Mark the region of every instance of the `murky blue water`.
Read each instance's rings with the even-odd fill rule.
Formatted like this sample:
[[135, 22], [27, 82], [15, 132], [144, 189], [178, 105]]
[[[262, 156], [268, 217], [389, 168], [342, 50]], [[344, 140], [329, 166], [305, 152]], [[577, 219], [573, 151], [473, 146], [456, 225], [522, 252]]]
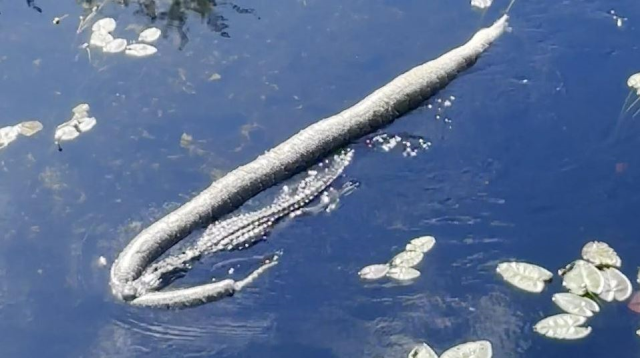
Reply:
[[[100, 14], [118, 19], [117, 35], [134, 39], [141, 28], [154, 24], [164, 30], [155, 57], [136, 59], [80, 49], [90, 34], [75, 32], [84, 7], [71, 1], [35, 1], [41, 12], [21, 1], [0, 2], [0, 127], [36, 117], [46, 128], [32, 138], [21, 138], [0, 152], [0, 356], [5, 357], [405, 357], [414, 344], [426, 341], [439, 352], [455, 344], [478, 339], [491, 340], [496, 357], [628, 356], [638, 350], [640, 319], [622, 303], [606, 305], [589, 323], [594, 332], [578, 342], [553, 342], [534, 333], [531, 326], [544, 316], [559, 313], [549, 297], [562, 289], [558, 278], [540, 295], [522, 293], [504, 283], [494, 272], [497, 262], [510, 259], [527, 260], [554, 270], [577, 258], [584, 243], [595, 238], [609, 242], [623, 257], [623, 270], [634, 282], [640, 259], [638, 236], [640, 122], [627, 115], [619, 137], [610, 137], [627, 93], [626, 78], [638, 70], [640, 5], [631, 1], [517, 1], [512, 12], [512, 32], [504, 36], [472, 67], [424, 106], [380, 132], [425, 138], [433, 144], [415, 157], [403, 157], [401, 149], [385, 152], [367, 147], [365, 138], [352, 146], [357, 152], [345, 175], [363, 184], [332, 213], [297, 219], [278, 230], [266, 241], [239, 257], [283, 250], [280, 264], [234, 298], [184, 311], [137, 309], [113, 300], [108, 287], [108, 268], [97, 264], [101, 255], [110, 263], [138, 231], [208, 185], [215, 178], [249, 160], [318, 119], [347, 107], [396, 75], [465, 41], [473, 32], [497, 18], [507, 1], [498, 1], [484, 16], [465, 1], [299, 1], [222, 3], [212, 7], [208, 1], [157, 1], [155, 17], [133, 0], [129, 6], [107, 5]], [[356, 272], [363, 266], [388, 260], [412, 237], [433, 234], [439, 241], [420, 267], [423, 276], [411, 285], [359, 282]], [[55, 126], [69, 119], [73, 106], [87, 101], [99, 125], [58, 151], [52, 140]], [[191, 282], [209, 281], [214, 257], [190, 274]], [[611, 9], [627, 19], [617, 27]], [[455, 96], [451, 108], [437, 103]], [[52, 24], [53, 17], [67, 15], [59, 25]], [[194, 137], [181, 145], [183, 133]]]

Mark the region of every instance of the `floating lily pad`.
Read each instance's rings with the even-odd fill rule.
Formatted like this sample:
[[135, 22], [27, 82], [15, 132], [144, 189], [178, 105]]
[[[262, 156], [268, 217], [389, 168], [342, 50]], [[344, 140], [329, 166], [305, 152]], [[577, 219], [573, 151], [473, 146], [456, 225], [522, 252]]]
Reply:
[[95, 22], [92, 27], [92, 30], [94, 33], [97, 32], [109, 33], [115, 30], [116, 26], [116, 22], [115, 19], [111, 18], [104, 18]]
[[103, 47], [103, 52], [108, 53], [116, 53], [123, 52], [125, 49], [127, 45], [127, 39], [117, 38], [107, 44]]
[[630, 280], [620, 271], [612, 267], [609, 267], [602, 270], [605, 283], [603, 290], [599, 295], [600, 298], [608, 302], [615, 300], [620, 301], [625, 301], [632, 295], [632, 286]]
[[594, 312], [599, 312], [600, 309], [596, 302], [588, 298], [576, 295], [572, 293], [555, 293], [552, 298], [553, 302], [557, 304], [560, 308], [569, 313], [576, 315], [587, 317], [593, 316]]
[[90, 130], [96, 125], [97, 121], [94, 117], [88, 117], [88, 112], [90, 108], [88, 104], [84, 103], [79, 105], [78, 105], [72, 109], [73, 117], [69, 120], [59, 125], [56, 129], [54, 136], [55, 141], [59, 144], [60, 142], [73, 140], [81, 134]]
[[138, 40], [138, 41], [143, 42], [151, 43], [156, 41], [157, 40], [158, 40], [161, 35], [161, 30], [155, 27], [151, 27], [151, 28], [146, 29], [140, 33]]
[[490, 342], [485, 340], [481, 341], [469, 342], [455, 346], [445, 351], [439, 358], [492, 358], [492, 346]]
[[27, 136], [31, 136], [42, 130], [43, 126], [39, 121], [31, 120], [33, 121], [25, 121], [20, 123], [16, 125], [0, 128], [0, 149], [4, 148], [10, 144], [17, 139], [20, 135]]
[[96, 125], [97, 121], [94, 117], [87, 117], [89, 118], [84, 118], [78, 121], [79, 122], [77, 126], [77, 127], [80, 131], [81, 132], [86, 132], [90, 130]]
[[403, 251], [395, 256], [391, 261], [391, 266], [404, 267], [413, 267], [419, 264], [422, 260], [425, 255], [421, 252], [417, 251]]
[[572, 314], [565, 313], [552, 316], [543, 319], [536, 324], [533, 328], [535, 332], [550, 338], [570, 340], [580, 339], [586, 337], [591, 331], [591, 327], [582, 327], [581, 325], [585, 323], [587, 319], [586, 317]]
[[410, 267], [391, 267], [387, 273], [387, 276], [393, 279], [401, 281], [409, 281], [415, 279], [420, 276], [420, 272], [417, 270]]
[[0, 149], [4, 148], [17, 139], [20, 133], [20, 130], [15, 126], [10, 126], [6, 127], [0, 128]]
[[408, 355], [408, 358], [438, 358], [437, 354], [436, 354], [432, 348], [425, 343], [416, 346], [412, 349]]
[[80, 132], [79, 133], [77, 129], [72, 126], [64, 126], [57, 129], [54, 135], [54, 138], [56, 142], [67, 141], [73, 140], [79, 136]]
[[99, 31], [100, 32], [93, 32], [90, 38], [90, 45], [102, 48], [103, 47], [104, 47], [109, 43], [114, 40], [113, 36], [108, 33]]
[[471, 0], [471, 6], [481, 9], [485, 9], [491, 6], [493, 0]]
[[86, 103], [81, 103], [73, 108], [72, 111], [75, 114], [82, 115], [80, 116], [86, 117], [86, 116], [90, 109], [90, 106]]
[[582, 260], [577, 260], [567, 266], [567, 267], [563, 274], [563, 286], [573, 293], [579, 295], [583, 295], [588, 292], [595, 294], [600, 294], [604, 288], [604, 278], [601, 272], [592, 263]]
[[360, 278], [368, 280], [376, 280], [382, 278], [386, 276], [389, 270], [389, 266], [386, 264], [373, 264], [375, 265], [370, 265], [363, 268], [358, 272]]
[[414, 238], [407, 244], [405, 249], [408, 251], [418, 251], [424, 253], [426, 253], [431, 250], [434, 246], [436, 241], [433, 236], [421, 236], [423, 237]]
[[38, 121], [32, 120], [34, 121], [26, 121], [19, 124], [17, 126], [20, 133], [21, 134], [25, 136], [31, 136], [43, 129], [43, 124]]
[[523, 290], [534, 293], [539, 293], [545, 288], [545, 281], [549, 281], [553, 276], [551, 272], [539, 266], [523, 262], [504, 262], [497, 265], [496, 272], [499, 274], [509, 283]]
[[640, 90], [640, 73], [635, 73], [628, 78], [627, 84], [629, 88], [638, 90], [639, 88]]
[[157, 49], [153, 46], [146, 44], [142, 44], [138, 43], [140, 44], [132, 44], [126, 47], [125, 52], [125, 54], [130, 56], [137, 57], [144, 57], [152, 55], [156, 53]]
[[593, 241], [587, 243], [582, 250], [582, 258], [596, 265], [619, 267], [621, 266], [621, 260], [617, 253], [607, 244], [603, 242], [597, 241]]

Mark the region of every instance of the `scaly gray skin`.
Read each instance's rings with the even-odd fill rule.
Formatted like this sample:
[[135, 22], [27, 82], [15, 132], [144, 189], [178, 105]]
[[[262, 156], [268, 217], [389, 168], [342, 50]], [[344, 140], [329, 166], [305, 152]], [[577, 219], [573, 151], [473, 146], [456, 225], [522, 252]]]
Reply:
[[335, 181], [350, 163], [353, 157], [353, 150], [348, 150], [335, 156], [333, 161], [326, 160], [317, 170], [310, 171], [309, 175], [299, 182], [292, 194], [285, 190], [273, 203], [261, 209], [221, 220], [214, 223], [209, 226], [195, 244], [185, 249], [181, 254], [171, 255], [149, 266], [141, 276], [132, 283], [138, 297], [160, 289], [168, 283], [167, 276], [177, 272], [185, 271], [191, 268], [192, 263], [204, 255], [226, 250], [231, 250], [245, 248], [262, 239], [277, 222], [286, 217], [295, 217], [300, 210], [317, 197]]
[[[215, 182], [188, 202], [142, 231], [131, 241], [114, 262], [111, 271], [111, 289], [116, 297], [129, 301], [135, 298], [132, 303], [141, 302], [146, 296], [136, 297], [136, 291], [132, 284], [154, 260], [193, 231], [235, 210], [249, 199], [266, 189], [298, 173], [329, 153], [347, 145], [351, 142], [384, 126], [417, 107], [431, 96], [444, 87], [461, 72], [470, 67], [487, 48], [504, 33], [507, 27], [508, 16], [504, 15], [491, 26], [480, 30], [465, 44], [450, 51], [438, 58], [416, 67], [394, 79], [353, 106], [337, 114], [314, 123], [271, 150], [261, 155], [253, 161], [234, 170]], [[200, 294], [202, 302], [218, 296], [215, 289], [206, 290], [195, 287], [190, 289], [188, 299], [192, 303]], [[179, 290], [154, 294], [173, 294], [175, 298], [169, 306], [179, 306], [179, 294]], [[238, 290], [226, 284], [218, 291], [225, 292]]]

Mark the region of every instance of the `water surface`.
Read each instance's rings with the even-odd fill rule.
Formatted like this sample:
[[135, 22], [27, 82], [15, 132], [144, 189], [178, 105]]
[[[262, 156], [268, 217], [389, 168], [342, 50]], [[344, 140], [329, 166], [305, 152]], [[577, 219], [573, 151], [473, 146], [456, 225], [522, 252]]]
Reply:
[[[432, 146], [413, 157], [369, 147], [365, 138], [353, 144], [355, 159], [344, 174], [362, 185], [332, 213], [297, 219], [276, 230], [267, 241], [245, 253], [206, 260], [189, 277], [190, 282], [204, 282], [225, 271], [209, 272], [217, 260], [283, 250], [281, 262], [253, 285], [231, 299], [189, 310], [169, 311], [134, 308], [113, 300], [108, 288], [108, 268], [97, 264], [100, 255], [111, 263], [128, 241], [143, 227], [185, 201], [222, 174], [250, 160], [316, 120], [342, 110], [398, 74], [464, 42], [472, 33], [496, 19], [507, 1], [497, 1], [484, 16], [464, 1], [363, 1], [311, 0], [268, 2], [157, 1], [104, 6], [100, 16], [115, 17], [119, 36], [134, 38], [141, 29], [153, 25], [164, 30], [155, 57], [137, 59], [91, 51], [91, 58], [80, 46], [88, 40], [88, 31], [76, 35], [77, 20], [92, 4], [38, 1], [0, 2], [0, 127], [36, 117], [46, 128], [33, 138], [21, 138], [0, 153], [0, 229], [0, 354], [4, 357], [371, 357], [405, 357], [413, 345], [425, 340], [439, 352], [453, 345], [478, 338], [492, 341], [496, 357], [628, 356], [638, 350], [638, 317], [623, 304], [607, 304], [592, 321], [593, 333], [582, 341], [566, 343], [548, 340], [535, 334], [530, 327], [542, 317], [559, 312], [549, 298], [562, 288], [557, 278], [541, 295], [524, 294], [506, 285], [494, 273], [496, 263], [513, 258], [537, 263], [554, 271], [579, 256], [582, 245], [593, 238], [606, 241], [622, 254], [623, 270], [633, 281], [640, 261], [636, 214], [640, 208], [640, 196], [635, 185], [640, 174], [639, 123], [628, 116], [620, 136], [609, 140], [626, 93], [626, 78], [637, 70], [640, 5], [630, 1], [516, 2], [511, 15], [512, 31], [504, 36], [471, 68], [425, 105], [378, 133], [424, 137]], [[363, 266], [388, 260], [414, 236], [433, 234], [439, 242], [420, 267], [423, 276], [411, 285], [359, 282], [356, 273]], [[55, 127], [70, 118], [73, 106], [87, 101], [99, 125], [58, 151], [52, 140]], [[620, 28], [609, 12], [612, 8], [626, 19]], [[455, 97], [450, 108], [437, 103]], [[68, 13], [58, 26], [51, 21]], [[193, 140], [180, 143], [184, 133]]]

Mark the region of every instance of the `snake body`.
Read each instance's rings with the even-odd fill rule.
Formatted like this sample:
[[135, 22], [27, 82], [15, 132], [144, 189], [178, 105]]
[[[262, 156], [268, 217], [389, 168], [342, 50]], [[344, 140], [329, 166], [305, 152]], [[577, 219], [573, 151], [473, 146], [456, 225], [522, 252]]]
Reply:
[[347, 150], [336, 155], [330, 160], [326, 160], [318, 165], [319, 169], [310, 171], [308, 175], [297, 184], [292, 191], [287, 185], [272, 204], [259, 209], [219, 220], [208, 226], [196, 243], [183, 250], [180, 254], [168, 256], [156, 262], [148, 267], [139, 278], [132, 283], [138, 297], [163, 288], [172, 274], [184, 272], [191, 268], [192, 264], [203, 256], [222, 251], [228, 251], [246, 248], [263, 238], [276, 223], [286, 217], [294, 217], [301, 213], [301, 209], [315, 199], [337, 179], [352, 160], [354, 150]]
[[[420, 65], [402, 74], [346, 110], [312, 124], [254, 160], [230, 172], [177, 209], [157, 221], [139, 233], [125, 248], [113, 263], [110, 282], [112, 292], [116, 297], [137, 305], [157, 307], [175, 307], [190, 306], [232, 295], [276, 262], [269, 262], [242, 280], [236, 281], [229, 279], [215, 283], [169, 291], [148, 292], [137, 288], [136, 283], [154, 261], [194, 230], [203, 227], [233, 211], [257, 194], [306, 169], [328, 154], [346, 146], [351, 142], [388, 124], [417, 107], [449, 83], [460, 73], [471, 66], [488, 47], [504, 33], [507, 28], [508, 15], [504, 15], [492, 25], [479, 31], [467, 42], [435, 59]], [[234, 236], [235, 244], [242, 244], [242, 235], [235, 235], [242, 230], [251, 230], [241, 224], [238, 229], [226, 230], [228, 237]]]

